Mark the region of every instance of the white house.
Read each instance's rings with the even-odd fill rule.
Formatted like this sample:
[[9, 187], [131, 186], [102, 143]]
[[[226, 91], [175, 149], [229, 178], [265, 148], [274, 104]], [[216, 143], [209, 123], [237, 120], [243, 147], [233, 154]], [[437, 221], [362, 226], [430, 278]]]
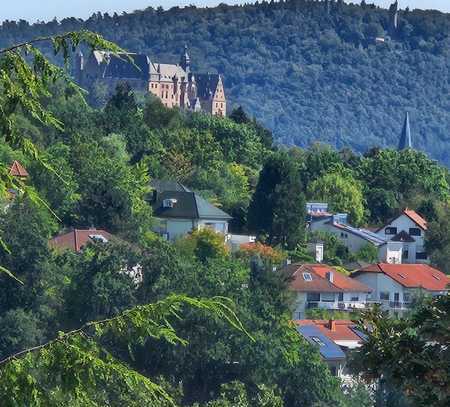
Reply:
[[295, 304], [293, 311], [293, 319], [304, 319], [308, 309], [318, 308], [331, 310], [352, 311], [356, 309], [362, 309], [366, 307], [367, 299], [371, 292], [371, 288], [355, 280], [348, 277], [329, 266], [320, 264], [288, 264], [281, 270], [293, 279], [290, 284], [290, 289], [296, 293]]
[[406, 208], [402, 213], [377, 231], [377, 235], [386, 240], [389, 241], [401, 243], [403, 247], [402, 254], [402, 263], [424, 263], [428, 262], [424, 241], [427, 228], [427, 221], [413, 210]]
[[366, 267], [351, 274], [352, 278], [371, 288], [371, 292], [370, 301], [380, 303], [384, 309], [388, 310], [393, 313], [400, 314], [410, 309], [414, 304], [414, 299], [424, 295], [430, 295], [435, 296], [444, 294], [448, 292], [449, 279], [444, 273], [426, 264], [393, 264], [377, 263]]
[[228, 222], [232, 217], [220, 209], [211, 204], [196, 193], [191, 191], [179, 183], [169, 182], [157, 181], [153, 183], [154, 191], [152, 198], [152, 204], [154, 216], [157, 220], [157, 224], [154, 231], [162, 235], [168, 240], [173, 240], [186, 235], [192, 231], [204, 228], [209, 228], [224, 235], [224, 239], [228, 232]]
[[347, 224], [347, 214], [337, 214], [331, 215], [325, 212], [310, 214], [310, 222], [309, 227], [311, 231], [320, 231], [329, 233], [334, 235], [349, 249], [350, 253], [355, 253], [369, 244], [373, 245], [377, 248], [379, 261], [391, 263], [401, 263], [402, 257], [403, 243], [398, 241], [391, 241], [367, 229], [353, 227]]

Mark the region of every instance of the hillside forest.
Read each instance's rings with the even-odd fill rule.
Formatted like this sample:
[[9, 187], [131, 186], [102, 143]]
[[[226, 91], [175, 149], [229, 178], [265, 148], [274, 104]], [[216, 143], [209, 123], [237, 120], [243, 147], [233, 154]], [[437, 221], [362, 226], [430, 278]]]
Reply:
[[[399, 11], [398, 27], [394, 29], [392, 12], [363, 1], [361, 6], [337, 1], [286, 0], [277, 2], [262, 1], [241, 6], [221, 5], [215, 8], [177, 7], [167, 10], [149, 8], [129, 14], [95, 14], [85, 21], [74, 18], [31, 24], [25, 21], [4, 21], [0, 28], [0, 47], [36, 37], [86, 28], [100, 33], [129, 51], [147, 53], [153, 61], [177, 63], [184, 45], [188, 43], [194, 70], [218, 72], [224, 75], [230, 110], [240, 105], [272, 131], [277, 142], [306, 147], [318, 141], [329, 144], [339, 150], [348, 147], [361, 153], [372, 147], [396, 147], [406, 110], [411, 114], [414, 147], [445, 164], [450, 164], [449, 148], [450, 120], [448, 101], [449, 92], [450, 16], [436, 11], [404, 10]], [[48, 56], [52, 56], [51, 48], [43, 47]]]
[[[112, 355], [147, 377], [151, 377], [181, 405], [234, 406], [240, 399], [244, 406], [315, 406], [321, 403], [343, 406], [371, 406], [373, 396], [361, 385], [343, 390], [321, 361], [317, 351], [302, 340], [289, 324], [291, 301], [288, 276], [272, 272], [288, 257], [298, 261], [313, 261], [305, 249], [308, 240], [316, 238], [305, 233], [305, 202], [310, 199], [326, 200], [334, 211], [347, 211], [355, 225], [380, 225], [406, 205], [416, 209], [431, 221], [428, 247], [436, 264], [447, 269], [450, 240], [450, 228], [447, 204], [450, 192], [448, 170], [419, 152], [372, 149], [362, 156], [318, 144], [309, 149], [274, 147], [271, 133], [239, 107], [227, 119], [165, 108], [159, 100], [150, 97], [139, 101], [127, 85], [120, 85], [103, 110], [91, 107], [62, 83], [55, 83], [43, 105], [66, 125], [63, 130], [45, 126], [24, 113], [16, 112], [14, 127], [37, 146], [43, 157], [41, 163], [2, 143], [0, 157], [5, 166], [17, 158], [30, 173], [29, 184], [55, 213], [38, 204], [26, 194], [5, 201], [9, 209], [1, 215], [0, 228], [6, 249], [0, 254], [0, 263], [24, 283], [1, 275], [0, 310], [0, 359], [52, 339], [60, 332], [70, 331], [96, 320], [106, 320], [136, 306], [163, 300], [173, 294], [204, 298], [224, 295], [234, 301], [235, 312], [248, 334], [237, 332], [225, 319], [208, 317], [203, 311], [185, 310], [183, 316], [170, 322], [181, 338], [189, 338], [189, 345], [174, 347], [157, 336], [139, 340], [121, 331], [100, 341]], [[170, 245], [150, 232], [153, 219], [149, 202], [151, 179], [179, 180], [234, 216], [230, 229], [235, 233], [256, 232], [260, 244], [231, 255], [221, 239], [208, 232], [195, 233]], [[81, 253], [51, 250], [47, 240], [64, 229], [93, 227], [109, 230], [118, 239], [106, 245], [96, 242]], [[80, 378], [83, 397], [94, 397], [96, 403], [132, 403], [126, 390], [117, 395], [113, 390], [116, 377], [104, 383], [104, 394], [95, 393], [99, 382]], [[355, 259], [333, 236], [321, 236], [326, 242], [326, 261], [339, 267]], [[38, 382], [41, 389], [54, 389], [48, 405], [71, 399], [76, 382], [42, 381], [45, 374]], [[139, 263], [144, 278], [138, 285], [123, 270], [132, 269]], [[45, 363], [27, 359], [34, 370], [45, 372]], [[355, 260], [373, 261], [371, 251], [358, 253]], [[28, 392], [20, 390], [18, 400], [29, 400]], [[10, 380], [1, 391], [10, 397]], [[55, 173], [49, 172], [42, 163], [50, 164]], [[66, 367], [58, 362], [57, 367], [67, 374]], [[410, 405], [396, 393], [403, 406]], [[28, 388], [35, 390], [34, 381]]]
[[[356, 260], [374, 262], [374, 253], [367, 249], [351, 255], [333, 235], [312, 235], [306, 228], [306, 201], [326, 201], [334, 212], [347, 212], [353, 225], [377, 227], [408, 206], [429, 220], [426, 248], [434, 265], [450, 275], [450, 178], [448, 169], [419, 150], [368, 148], [361, 153], [316, 142], [307, 148], [278, 145], [276, 136], [253, 114], [252, 105], [234, 108], [226, 118], [165, 108], [160, 101], [147, 95], [136, 95], [126, 83], [117, 87], [104, 106], [96, 107], [85, 102], [84, 94], [34, 48], [27, 46], [0, 54], [0, 132], [0, 328], [0, 399], [4, 406], [49, 406], [262, 407], [403, 407], [448, 406], [449, 296], [423, 300], [407, 319], [393, 319], [374, 309], [361, 317], [360, 326], [368, 336], [368, 342], [352, 356], [351, 370], [359, 379], [349, 386], [331, 374], [316, 348], [299, 335], [291, 320], [294, 297], [288, 287], [292, 277], [280, 271], [288, 259], [298, 262], [313, 262], [306, 244], [319, 238], [325, 242], [325, 262], [346, 274], [345, 265]], [[152, 182], [156, 180], [179, 181], [231, 215], [230, 232], [255, 234], [258, 243], [231, 252], [219, 235], [207, 229], [193, 232], [171, 243], [151, 231], [156, 221], [151, 209]], [[79, 252], [50, 248], [49, 239], [67, 230], [93, 228], [108, 230], [113, 236], [107, 243], [95, 239]], [[87, 47], [119, 51], [115, 46], [90, 32], [51, 40], [48, 52], [64, 53], [86, 42]], [[267, 11], [297, 6], [299, 10], [324, 6], [313, 2], [286, 2], [234, 8], [187, 9], [185, 14]], [[24, 180], [17, 180], [8, 173], [12, 161], [18, 160], [30, 175]], [[15, 35], [31, 35], [37, 26], [24, 25]], [[180, 10], [142, 12], [165, 18]], [[379, 378], [389, 382], [379, 392], [370, 386]], [[330, 10], [353, 10], [340, 3], [330, 3]], [[69, 19], [77, 29], [84, 22]], [[56, 23], [55, 30], [70, 28]]]

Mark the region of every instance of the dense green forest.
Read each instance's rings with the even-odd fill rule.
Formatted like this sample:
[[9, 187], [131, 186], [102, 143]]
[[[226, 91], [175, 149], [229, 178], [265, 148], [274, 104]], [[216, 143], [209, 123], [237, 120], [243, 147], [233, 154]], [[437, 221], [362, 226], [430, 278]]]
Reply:
[[[96, 14], [85, 21], [73, 18], [30, 25], [26, 21], [4, 22], [0, 29], [0, 47], [34, 37], [83, 28], [96, 31], [130, 51], [144, 52], [159, 61], [177, 63], [184, 43], [189, 45], [194, 68], [201, 71], [217, 71], [224, 74], [230, 106], [242, 105], [264, 125], [273, 130], [276, 140], [289, 145], [307, 146], [317, 140], [328, 143], [338, 148], [349, 147], [361, 153], [373, 146], [392, 147], [397, 145], [405, 110], [411, 113], [414, 146], [444, 163], [450, 163], [449, 148], [450, 120], [448, 98], [449, 93], [450, 16], [436, 11], [404, 10], [400, 12], [398, 29], [393, 30], [391, 12], [369, 5], [348, 5], [340, 1], [321, 1], [290, 0], [284, 1], [200, 9], [195, 7], [175, 8], [167, 11], [151, 9], [121, 15]], [[376, 37], [384, 38], [385, 42], [375, 42]]]
[[[172, 245], [151, 233], [152, 215], [148, 198], [151, 178], [177, 179], [201, 191], [227, 210], [246, 213], [263, 162], [272, 154], [270, 133], [240, 112], [230, 120], [166, 109], [158, 100], [149, 99], [139, 103], [127, 86], [120, 86], [104, 109], [91, 109], [78, 94], [71, 94], [66, 87], [57, 82], [43, 106], [65, 124], [64, 130], [45, 126], [20, 110], [14, 117], [14, 129], [39, 149], [41, 162], [4, 143], [1, 147], [1, 162], [6, 166], [14, 159], [20, 160], [30, 173], [28, 183], [56, 214], [30, 199], [29, 193], [3, 196], [4, 211], [0, 217], [0, 231], [4, 245], [0, 252], [0, 264], [14, 274], [24, 285], [1, 273], [0, 310], [0, 394], [9, 406], [26, 405], [32, 400], [45, 400], [44, 405], [93, 405], [131, 405], [236, 406], [312, 406], [323, 404], [354, 406], [362, 392], [349, 389], [346, 396], [321, 360], [318, 352], [300, 337], [289, 323], [291, 298], [286, 276], [272, 273], [272, 259], [262, 257], [256, 265], [245, 252], [233, 257], [225, 247], [224, 240], [208, 232], [194, 234]], [[242, 332], [226, 318], [227, 313], [211, 316], [206, 306], [195, 308], [175, 307], [147, 327], [138, 312], [130, 325], [101, 335], [86, 326], [89, 322], [113, 318], [134, 308], [165, 301], [173, 295], [233, 300], [229, 305], [245, 328]], [[47, 241], [62, 228], [96, 226], [112, 231], [118, 240], [90, 245], [81, 253], [52, 250]], [[40, 344], [64, 342], [60, 333], [75, 330], [81, 326], [86, 337], [68, 339], [67, 347], [54, 349], [51, 345], [42, 352], [6, 366], [2, 358]], [[146, 380], [152, 380], [170, 395], [175, 404], [151, 398], [153, 388], [139, 387]], [[138, 264], [143, 280], [138, 283], [126, 274]], [[107, 369], [111, 364], [118, 371], [118, 364], [126, 367], [124, 378]], [[49, 164], [56, 173], [48, 170], [43, 164]], [[96, 364], [87, 363], [87, 354]], [[80, 361], [75, 351], [82, 352]]]
[[[123, 329], [98, 341], [112, 358], [146, 377], [154, 379], [180, 406], [229, 407], [238, 405], [268, 407], [329, 405], [347, 407], [373, 406], [372, 395], [360, 385], [342, 390], [337, 379], [332, 377], [315, 349], [301, 338], [289, 324], [292, 297], [288, 290], [289, 276], [272, 272], [288, 255], [295, 259], [312, 261], [305, 252], [305, 199], [316, 197], [327, 199], [335, 210], [349, 210], [356, 222], [376, 224], [383, 221], [407, 203], [435, 222], [436, 242], [445, 263], [450, 234], [447, 217], [446, 201], [450, 192], [447, 170], [416, 151], [371, 150], [361, 157], [347, 150], [339, 151], [319, 144], [308, 150], [273, 148], [270, 133], [239, 109], [226, 119], [168, 109], [151, 97], [139, 103], [127, 86], [120, 86], [103, 110], [89, 107], [78, 94], [72, 95], [58, 82], [43, 105], [65, 123], [64, 131], [46, 127], [24, 113], [15, 114], [15, 128], [38, 147], [44, 159], [63, 179], [17, 150], [2, 144], [0, 159], [5, 165], [18, 158], [30, 172], [29, 183], [54, 211], [58, 219], [26, 194], [6, 199], [8, 210], [0, 215], [0, 233], [8, 250], [0, 250], [0, 263], [24, 283], [0, 274], [0, 358], [51, 340], [61, 332], [72, 330], [96, 320], [110, 319], [134, 307], [163, 300], [174, 294], [203, 298], [227, 297], [234, 301], [233, 309], [248, 333], [240, 332], [223, 318], [213, 318], [202, 310], [184, 309], [165, 316], [180, 337], [188, 339], [189, 343], [175, 345], [159, 335], [150, 337]], [[234, 215], [233, 231], [257, 231], [259, 238], [274, 247], [259, 245], [252, 250], [230, 254], [221, 238], [210, 232], [197, 232], [170, 245], [151, 233], [152, 213], [147, 200], [151, 178], [178, 179]], [[47, 240], [63, 228], [94, 226], [112, 231], [118, 238], [105, 245], [101, 242], [89, 245], [82, 253], [52, 250]], [[137, 405], [147, 394], [129, 396], [128, 389], [113, 391], [118, 379], [113, 375], [105, 383], [93, 373], [93, 383], [78, 371], [82, 395], [88, 394], [99, 405]], [[74, 383], [55, 380], [45, 381], [46, 364], [39, 359], [28, 359], [40, 389], [51, 390], [47, 405], [73, 404]], [[337, 266], [351, 259], [343, 246], [333, 239], [326, 242], [326, 261]], [[384, 373], [384, 360], [371, 361], [369, 344], [354, 363], [367, 359]], [[7, 375], [0, 393], [10, 397], [15, 376]], [[126, 274], [139, 263], [144, 280], [138, 283]], [[27, 389], [35, 389], [33, 382], [14, 394], [17, 400], [31, 400]], [[57, 363], [58, 374], [73, 374], [74, 366]]]
[[[279, 270], [285, 259], [312, 261], [305, 249], [310, 235], [306, 230], [305, 200], [318, 198], [329, 203], [332, 210], [348, 212], [354, 224], [379, 224], [406, 205], [416, 209], [430, 221], [427, 248], [434, 262], [445, 269], [449, 265], [450, 229], [448, 202], [450, 191], [448, 170], [419, 152], [371, 149], [361, 156], [348, 149], [336, 150], [318, 143], [309, 149], [274, 147], [272, 134], [239, 107], [227, 119], [169, 109], [153, 97], [137, 98], [126, 84], [120, 85], [102, 109], [88, 106], [79, 92], [33, 47], [0, 52], [0, 125], [2, 141], [0, 148], [0, 398], [4, 406], [89, 406], [290, 407], [373, 407], [375, 394], [362, 384], [343, 385], [324, 364], [316, 347], [303, 340], [291, 322], [292, 293], [288, 288], [291, 277]], [[377, 394], [377, 406], [448, 406], [448, 324], [449, 296], [423, 302], [409, 320], [395, 320], [379, 314], [377, 307], [362, 317], [360, 326], [370, 338], [354, 357], [354, 374], [363, 374], [366, 381], [392, 376], [392, 386]], [[179, 180], [234, 216], [231, 231], [257, 233], [258, 243], [231, 253], [221, 235], [207, 229], [195, 231], [171, 244], [152, 232], [151, 179]], [[115, 235], [109, 242], [93, 242], [78, 253], [50, 248], [48, 239], [64, 229], [94, 227], [105, 228]], [[95, 48], [118, 50], [92, 33], [82, 32], [53, 40], [54, 49], [63, 51], [83, 41]], [[339, 265], [352, 260], [344, 246], [330, 236], [324, 236], [326, 262]], [[8, 174], [12, 160], [19, 160], [30, 174], [25, 180]], [[357, 259], [372, 261], [370, 250], [355, 254]], [[414, 361], [404, 357], [414, 352]], [[398, 368], [407, 363], [407, 371]]]

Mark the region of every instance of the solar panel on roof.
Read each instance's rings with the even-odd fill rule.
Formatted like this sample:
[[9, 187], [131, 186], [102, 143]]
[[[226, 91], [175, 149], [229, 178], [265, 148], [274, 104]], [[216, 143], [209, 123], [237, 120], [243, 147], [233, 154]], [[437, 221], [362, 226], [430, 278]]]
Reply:
[[323, 344], [318, 349], [322, 357], [326, 360], [345, 359], [345, 355], [341, 348], [330, 339], [321, 332], [316, 326], [312, 325], [305, 325], [303, 326], [297, 327], [298, 332], [313, 345], [318, 346], [317, 342], [313, 338], [319, 339]]

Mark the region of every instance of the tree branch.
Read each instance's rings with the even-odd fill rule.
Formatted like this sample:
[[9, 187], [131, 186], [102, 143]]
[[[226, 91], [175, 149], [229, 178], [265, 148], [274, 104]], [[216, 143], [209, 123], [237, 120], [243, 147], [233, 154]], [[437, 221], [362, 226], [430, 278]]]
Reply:
[[0, 367], [14, 359], [17, 359], [27, 354], [35, 352], [45, 348], [51, 345], [56, 342], [61, 342], [66, 339], [77, 334], [81, 334], [90, 337], [83, 331], [90, 327], [95, 326], [102, 325], [107, 323], [118, 319], [124, 316], [124, 313], [117, 316], [107, 319], [96, 321], [92, 321], [84, 324], [79, 328], [65, 333], [43, 344], [23, 350], [7, 357], [0, 361]]
[[34, 44], [39, 42], [43, 42], [50, 41], [55, 38], [67, 38], [70, 36], [70, 32], [65, 34], [56, 36], [39, 37], [32, 40], [31, 40], [17, 44], [8, 48], [3, 48], [5, 49], [0, 50], [0, 54], [2, 54], [13, 51], [25, 47], [25, 46]]

